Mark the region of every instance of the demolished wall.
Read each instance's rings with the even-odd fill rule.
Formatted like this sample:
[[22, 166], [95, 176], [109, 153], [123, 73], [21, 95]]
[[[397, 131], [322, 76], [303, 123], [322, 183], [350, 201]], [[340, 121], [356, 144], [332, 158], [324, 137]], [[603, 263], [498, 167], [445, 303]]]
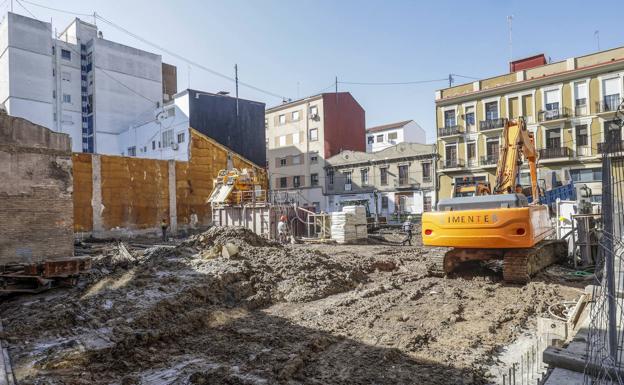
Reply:
[[72, 158], [71, 153], [71, 141], [67, 134], [56, 133], [23, 119], [0, 114], [0, 264], [39, 262], [44, 259], [73, 256]]
[[160, 222], [165, 217], [170, 224], [172, 231], [189, 226], [192, 213], [196, 213], [199, 221], [199, 225], [207, 225], [212, 221], [210, 206], [207, 201], [213, 188], [213, 180], [220, 170], [227, 167], [229, 155], [235, 168], [253, 168], [266, 181], [265, 173], [263, 169], [195, 130], [190, 129], [190, 157], [188, 162], [158, 160], [104, 155], [74, 154], [73, 158], [75, 165], [74, 183], [76, 192], [74, 202], [75, 219], [74, 230], [78, 233], [88, 233], [96, 237], [131, 236], [158, 231]]

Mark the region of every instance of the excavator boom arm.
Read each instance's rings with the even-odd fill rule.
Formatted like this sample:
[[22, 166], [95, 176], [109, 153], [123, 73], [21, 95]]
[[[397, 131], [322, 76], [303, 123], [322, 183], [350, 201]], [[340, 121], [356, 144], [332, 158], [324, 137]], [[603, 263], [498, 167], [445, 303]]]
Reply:
[[496, 184], [493, 191], [494, 194], [509, 193], [515, 192], [516, 181], [518, 176], [519, 166], [522, 163], [520, 158], [523, 154], [529, 165], [533, 201], [537, 203], [538, 197], [537, 170], [537, 153], [534, 142], [533, 134], [528, 131], [524, 119], [520, 118], [518, 120], [508, 122], [503, 131], [503, 143], [501, 147], [500, 156], [497, 167], [497, 171]]

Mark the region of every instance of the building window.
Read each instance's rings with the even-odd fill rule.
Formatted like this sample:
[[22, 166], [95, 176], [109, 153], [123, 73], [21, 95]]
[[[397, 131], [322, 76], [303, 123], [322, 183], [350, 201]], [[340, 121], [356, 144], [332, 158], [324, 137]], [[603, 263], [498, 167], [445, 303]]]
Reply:
[[570, 176], [574, 182], [595, 182], [602, 181], [602, 168], [589, 168], [587, 169], [576, 169], [570, 170]]
[[588, 114], [587, 107], [587, 82], [574, 82], [575, 104], [575, 116], [583, 116]]
[[156, 141], [152, 141], [152, 150], [155, 150], [156, 148]]
[[317, 141], [318, 139], [318, 130], [317, 128], [313, 128], [309, 130], [309, 141]]
[[71, 73], [63, 71], [61, 77], [62, 81], [65, 81], [70, 82], [71, 80]]
[[128, 151], [128, 156], [136, 156], [136, 146], [132, 146], [127, 149]]
[[368, 185], [369, 181], [368, 174], [368, 169], [365, 168], [360, 170], [361, 174], [361, 180], [362, 186], [364, 186]]
[[499, 139], [497, 138], [490, 138], [486, 140], [486, 154], [488, 162], [488, 164], [497, 162], [498, 161], [499, 153]]
[[283, 177], [279, 178], [280, 189], [281, 188], [287, 188], [287, 177]]
[[432, 211], [432, 201], [431, 196], [424, 196], [423, 199], [423, 211], [428, 212]]
[[311, 186], [318, 186], [319, 182], [319, 177], [317, 173], [314, 173], [310, 175], [310, 182]]
[[619, 78], [611, 78], [603, 80], [603, 105], [602, 111], [616, 111], [620, 102], [620, 93]]
[[378, 143], [383, 142], [384, 139], [384, 135], [382, 134], [378, 134], [376, 138]]
[[579, 125], [575, 127], [576, 133], [576, 146], [587, 146], [588, 144], [588, 126], [586, 125]]
[[318, 107], [316, 106], [311, 106], [310, 109], [310, 115], [313, 117], [318, 116]]
[[422, 163], [422, 172], [423, 180], [430, 180], [431, 176], [431, 163], [427, 163]]
[[300, 136], [299, 132], [292, 134], [292, 142], [295, 144], [300, 143]]
[[285, 158], [279, 158], [279, 166], [282, 167], [286, 166], [287, 164], [287, 159]]
[[63, 94], [63, 103], [71, 103], [71, 95], [69, 94]]
[[345, 180], [344, 186], [344, 190], [349, 191], [351, 190], [352, 184], [352, 174], [349, 170], [348, 172], [344, 172]]
[[374, 142], [374, 136], [368, 136], [367, 139], [367, 144], [373, 144]]
[[280, 114], [278, 120], [279, 118], [279, 122], [280, 126], [281, 124], [285, 124], [286, 122], [286, 115], [282, 114]]
[[293, 165], [297, 165], [301, 164], [301, 155], [297, 155], [292, 157], [292, 163]]
[[396, 132], [390, 132], [392, 133], [388, 133], [388, 140], [390, 141], [399, 139], [398, 138], [398, 133]]
[[466, 149], [467, 151], [467, 159], [469, 163], [472, 161], [474, 161], [476, 157], [476, 143], [474, 142], [468, 142], [467, 145]]
[[173, 134], [174, 136], [173, 130], [167, 130], [162, 132], [162, 139], [163, 147], [165, 148], [170, 147], [173, 143]]
[[409, 166], [407, 165], [400, 165], [398, 166], [399, 174], [399, 185], [405, 185], [409, 184]]
[[465, 119], [466, 128], [471, 128], [475, 126], [475, 115], [474, 106], [466, 106], [465, 108], [464, 121]]
[[183, 143], [185, 140], [185, 134], [183, 131], [182, 133], [178, 133], [177, 136], [177, 143]]
[[296, 189], [297, 188], [301, 186], [301, 177], [299, 176], [293, 176], [293, 185]]
[[380, 184], [383, 186], [387, 186], [388, 184], [388, 168], [384, 167], [382, 168], [380, 168]]
[[560, 96], [558, 88], [557, 90], [552, 90], [544, 92], [545, 104], [545, 119], [556, 119], [560, 117], [559, 110], [559, 100]]
[[311, 164], [315, 164], [318, 163], [318, 152], [311, 152], [310, 155], [310, 162]]
[[388, 196], [382, 196], [381, 199], [381, 209], [384, 210], [388, 210], [389, 206], [389, 201]]
[[62, 59], [69, 60], [71, 60], [71, 53], [70, 51], [65, 49], [61, 49], [61, 55]]
[[300, 120], [300, 111], [293, 111], [292, 114], [292, 119], [293, 121], [297, 121]]
[[546, 130], [546, 148], [550, 149], [555, 148], [560, 148], [561, 146], [561, 130], [558, 128], [554, 128], [556, 129], [552, 129]]
[[279, 146], [285, 146], [286, 144], [286, 135], [281, 135], [283, 136], [279, 136], [278, 141], [279, 139]]
[[455, 111], [453, 108], [452, 110], [448, 110], [444, 111], [444, 127], [452, 127], [456, 126], [456, 120]]
[[493, 102], [489, 102], [485, 104], [485, 114], [486, 120], [494, 120], [498, 119], [498, 103], [499, 102], [495, 101]]
[[268, 119], [265, 118], [265, 130], [268, 130]]
[[331, 170], [331, 169], [327, 171], [328, 184], [331, 185], [335, 184], [334, 183], [334, 170]]

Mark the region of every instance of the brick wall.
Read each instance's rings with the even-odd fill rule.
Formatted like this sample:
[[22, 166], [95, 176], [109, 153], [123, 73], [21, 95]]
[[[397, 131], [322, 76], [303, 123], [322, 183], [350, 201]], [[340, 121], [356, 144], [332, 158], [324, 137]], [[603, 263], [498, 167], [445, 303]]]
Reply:
[[56, 133], [23, 119], [0, 114], [0, 264], [33, 262], [56, 257], [67, 257], [73, 255], [73, 241], [72, 168], [71, 143], [68, 135]]

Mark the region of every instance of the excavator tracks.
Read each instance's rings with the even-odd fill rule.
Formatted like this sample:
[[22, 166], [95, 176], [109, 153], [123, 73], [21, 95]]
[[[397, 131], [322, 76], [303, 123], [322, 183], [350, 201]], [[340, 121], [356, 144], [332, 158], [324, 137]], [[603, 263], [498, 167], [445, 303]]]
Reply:
[[456, 267], [465, 262], [474, 261], [503, 260], [503, 277], [505, 282], [522, 284], [527, 283], [533, 275], [561, 259], [566, 254], [567, 244], [560, 240], [547, 240], [541, 242], [533, 248], [519, 249], [451, 249], [445, 253], [439, 252], [432, 253], [428, 267], [428, 271], [431, 276], [442, 277], [451, 273]]
[[555, 263], [565, 255], [567, 247], [565, 241], [557, 240], [545, 240], [532, 248], [526, 249], [514, 249], [506, 251], [503, 260], [503, 277], [506, 282], [523, 284], [528, 282], [532, 276], [547, 267]]

